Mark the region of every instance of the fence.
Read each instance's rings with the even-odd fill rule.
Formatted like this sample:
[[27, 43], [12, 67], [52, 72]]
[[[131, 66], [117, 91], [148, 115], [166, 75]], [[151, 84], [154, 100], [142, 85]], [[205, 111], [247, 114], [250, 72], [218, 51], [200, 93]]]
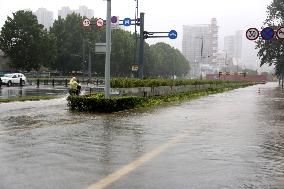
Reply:
[[[53, 79], [42, 79], [36, 78], [34, 79], [28, 79], [28, 84], [31, 85], [37, 85], [37, 87], [40, 87], [40, 85], [50, 85], [54, 87], [57, 86], [63, 86], [67, 87], [69, 82], [69, 79], [64, 79], [59, 78]], [[81, 78], [83, 79], [79, 79], [76, 81], [82, 85], [87, 84], [85, 85], [93, 84], [98, 86], [99, 85], [104, 85], [104, 80], [102, 79], [87, 79]]]

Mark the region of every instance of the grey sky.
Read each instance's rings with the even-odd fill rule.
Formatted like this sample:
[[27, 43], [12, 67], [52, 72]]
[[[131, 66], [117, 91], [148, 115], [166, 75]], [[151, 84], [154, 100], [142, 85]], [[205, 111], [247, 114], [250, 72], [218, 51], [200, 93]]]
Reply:
[[[224, 46], [222, 42], [224, 36], [232, 34], [237, 30], [241, 30], [245, 32], [248, 28], [253, 27], [260, 28], [266, 17], [266, 9], [272, 0], [175, 0], [171, 1], [159, 0], [139, 0], [140, 7], [140, 11], [145, 12], [145, 29], [148, 31], [169, 31], [173, 29], [177, 30], [179, 36], [177, 40], [163, 39], [159, 39], [158, 41], [163, 41], [172, 45], [177, 48], [181, 49], [182, 35], [182, 25], [201, 24], [205, 24], [209, 23], [211, 18], [216, 17], [219, 25], [220, 47]], [[81, 5], [85, 5], [95, 11], [95, 17], [105, 18], [106, 12], [106, 1], [100, 0], [16, 0], [0, 0], [0, 26], [4, 25], [7, 15], [11, 15], [11, 13], [21, 9], [31, 9], [34, 11], [38, 8], [43, 7], [54, 12], [54, 17], [57, 18], [57, 10], [64, 6], [68, 6], [72, 9], [76, 9]], [[135, 0], [112, 0], [112, 15], [117, 15], [122, 19], [126, 17], [134, 17]], [[255, 54], [253, 43], [245, 39], [244, 35], [244, 56], [250, 56], [251, 53]], [[153, 43], [157, 41], [151, 40], [148, 40], [149, 43]]]

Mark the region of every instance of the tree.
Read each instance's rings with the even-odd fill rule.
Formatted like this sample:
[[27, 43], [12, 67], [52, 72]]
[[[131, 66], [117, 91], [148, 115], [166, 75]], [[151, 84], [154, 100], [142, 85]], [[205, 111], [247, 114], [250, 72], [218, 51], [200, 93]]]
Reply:
[[186, 59], [181, 53], [178, 49], [176, 49], [165, 43], [160, 42], [160, 43], [155, 44], [150, 46], [150, 50], [152, 55], [150, 55], [153, 62], [148, 63], [146, 71], [147, 75], [154, 76], [171, 77], [175, 75], [177, 76], [181, 76], [188, 73], [189, 69], [189, 63]]
[[53, 61], [55, 58], [54, 49], [50, 49], [53, 47], [54, 39], [43, 29], [43, 25], [38, 24], [37, 18], [33, 15], [31, 11], [25, 11], [21, 10], [13, 14], [13, 18], [9, 17], [8, 16], [2, 29], [0, 37], [0, 48], [10, 60], [9, 64], [13, 68], [20, 70], [25, 70], [29, 71], [33, 69], [38, 70], [40, 66], [45, 64], [49, 61]]
[[[55, 64], [51, 67], [54, 69], [58, 69], [63, 74], [67, 74], [73, 71], [82, 71], [86, 73], [88, 58], [88, 53], [94, 46], [96, 41], [98, 41], [99, 36], [99, 32], [93, 28], [84, 28], [82, 25], [82, 21], [84, 18], [77, 14], [73, 13], [67, 16], [65, 20], [60, 17], [56, 20], [51, 28], [50, 33], [55, 36], [58, 55]], [[93, 17], [91, 22], [95, 23], [95, 19]]]
[[[282, 40], [275, 38], [272, 39], [267, 41], [261, 39], [257, 41], [257, 43], [256, 48], [259, 49], [258, 56], [260, 57], [261, 61], [261, 66], [264, 64], [269, 64], [270, 66], [274, 64], [275, 66], [276, 75], [278, 75], [278, 77], [283, 70], [284, 72], [284, 44]], [[266, 22], [265, 20], [264, 24], [266, 27], [270, 27], [274, 29], [276, 29], [284, 25], [284, 4], [283, 0], [273, 0], [273, 2], [268, 6], [267, 17]]]

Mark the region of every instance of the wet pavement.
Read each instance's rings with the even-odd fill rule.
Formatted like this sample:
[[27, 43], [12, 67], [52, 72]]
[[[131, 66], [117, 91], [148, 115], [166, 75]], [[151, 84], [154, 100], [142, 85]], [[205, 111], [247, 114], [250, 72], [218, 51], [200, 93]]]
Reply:
[[[220, 94], [212, 95], [188, 102], [176, 103], [150, 108], [122, 112], [111, 114], [103, 114], [73, 113], [68, 110], [65, 98], [44, 101], [30, 102], [19, 102], [0, 104], [0, 189], [83, 189], [106, 178], [108, 183], [106, 188], [115, 189], [135, 188], [144, 189], [176, 188], [180, 189], [195, 188], [199, 189], [242, 188], [284, 188], [284, 91], [278, 88], [277, 83], [269, 83], [265, 85], [257, 85]], [[109, 175], [118, 170], [118, 176]], [[139, 158], [138, 163], [130, 164]], [[127, 165], [125, 169], [120, 168]]]
[[63, 95], [68, 93], [68, 88], [66, 87], [59, 87], [45, 86], [41, 86], [38, 88], [35, 86], [24, 86], [22, 87], [18, 86], [14, 86], [10, 87], [2, 86], [0, 89], [0, 98], [5, 99], [17, 97], [28, 96], [52, 96]]

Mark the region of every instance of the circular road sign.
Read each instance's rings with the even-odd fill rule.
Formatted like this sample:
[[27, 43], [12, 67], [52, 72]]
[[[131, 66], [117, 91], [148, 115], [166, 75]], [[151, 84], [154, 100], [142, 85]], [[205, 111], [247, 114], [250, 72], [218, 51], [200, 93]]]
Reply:
[[123, 21], [123, 25], [126, 26], [130, 26], [131, 24], [131, 19], [129, 18], [125, 18]]
[[96, 24], [98, 27], [102, 27], [104, 24], [104, 20], [102, 18], [98, 18], [100, 19], [97, 19]]
[[272, 28], [268, 27], [266, 28], [265, 28], [261, 31], [261, 35], [264, 40], [269, 40], [273, 38], [274, 36], [274, 30]]
[[111, 19], [111, 23], [113, 23], [113, 24], [117, 23], [118, 19], [117, 16], [112, 16]]
[[168, 34], [168, 37], [171, 39], [176, 39], [178, 35], [176, 31], [175, 30], [171, 30]]
[[284, 27], [280, 27], [277, 31], [276, 36], [277, 34], [278, 39], [284, 39]]
[[87, 18], [82, 21], [84, 22], [82, 22], [84, 27], [89, 27], [91, 25], [91, 21]]
[[246, 36], [248, 40], [256, 40], [259, 36], [259, 31], [255, 28], [249, 28], [246, 32]]

